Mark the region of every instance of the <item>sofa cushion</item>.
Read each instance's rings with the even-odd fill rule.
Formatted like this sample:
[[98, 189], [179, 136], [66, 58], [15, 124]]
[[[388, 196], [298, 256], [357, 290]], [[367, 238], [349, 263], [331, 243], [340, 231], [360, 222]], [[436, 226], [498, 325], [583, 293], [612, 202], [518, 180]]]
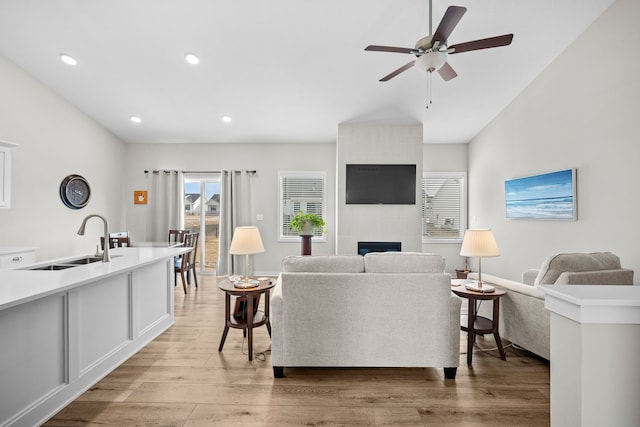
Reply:
[[342, 273], [360, 273], [364, 272], [364, 264], [363, 257], [359, 255], [328, 255], [326, 256], [288, 256], [284, 258], [281, 265], [284, 272]]
[[364, 257], [364, 270], [368, 273], [440, 273], [444, 272], [445, 262], [444, 258], [437, 254], [409, 252], [369, 252]]
[[546, 284], [554, 284], [563, 272], [577, 272], [607, 270], [620, 269], [621, 266], [619, 257], [609, 252], [600, 252], [596, 253], [576, 253], [558, 254], [550, 256], [543, 264], [534, 283], [535, 286]]

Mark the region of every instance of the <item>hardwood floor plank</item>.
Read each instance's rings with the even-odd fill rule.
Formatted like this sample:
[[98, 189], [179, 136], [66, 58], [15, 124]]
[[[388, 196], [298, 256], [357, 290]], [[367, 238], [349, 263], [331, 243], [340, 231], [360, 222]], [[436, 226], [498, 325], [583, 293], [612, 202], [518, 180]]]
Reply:
[[249, 403], [256, 406], [281, 406], [312, 405], [321, 407], [328, 406], [338, 406], [338, 390], [334, 387], [304, 387], [298, 386], [238, 384], [231, 385], [221, 384], [173, 384], [169, 390], [165, 383], [142, 383], [127, 399], [128, 402], [138, 402], [151, 403], [155, 402], [168, 403], [184, 403], [188, 402], [227, 405], [236, 405]]
[[274, 407], [247, 407], [247, 405], [228, 406], [212, 405], [197, 405], [185, 426], [192, 427], [225, 426], [291, 426], [295, 425], [318, 426], [399, 426], [414, 427], [423, 426], [423, 422], [419, 413], [415, 408], [347, 408], [335, 407], [328, 411], [314, 406]]
[[218, 289], [215, 276], [199, 276], [199, 288], [184, 295], [181, 286], [175, 289], [176, 324], [48, 421], [45, 426], [141, 425], [150, 426], [342, 426], [548, 426], [550, 417], [549, 363], [510, 347], [506, 349], [507, 361], [500, 360], [497, 350], [481, 351], [495, 346], [492, 336], [478, 337], [472, 366], [466, 366], [466, 334], [461, 332], [461, 355], [456, 380], [445, 380], [441, 368], [285, 368], [285, 378], [275, 380], [271, 366], [270, 341], [265, 326], [254, 330], [254, 353], [266, 353], [248, 362], [246, 340], [240, 330], [230, 330], [223, 351], [217, 351], [223, 328], [224, 294]]
[[191, 366], [204, 367], [210, 356], [205, 353], [184, 353], [176, 351], [171, 352], [159, 352], [154, 353], [148, 352], [142, 353], [140, 352], [130, 358], [124, 365], [152, 366], [163, 366], [167, 367], [184, 366]]
[[122, 382], [115, 381], [110, 377], [99, 382], [77, 398], [77, 401], [113, 402], [124, 402], [136, 388], [140, 386], [141, 382], [134, 380], [133, 377], [129, 377], [128, 381]]
[[418, 409], [424, 426], [479, 427], [487, 426], [506, 427], [543, 427], [551, 425], [549, 421], [543, 421], [547, 413], [548, 416], [547, 410], [543, 409], [539, 411], [529, 411], [524, 412], [519, 409], [506, 410], [493, 408], [492, 406], [488, 405], [484, 407], [475, 409], [467, 408], [462, 410], [448, 409]]
[[109, 383], [116, 382], [129, 383], [134, 377], [139, 383], [146, 382], [197, 384], [272, 384], [274, 380], [272, 370], [248, 368], [244, 367], [236, 369], [226, 368], [216, 368], [184, 366], [178, 366], [168, 369], [163, 366], [148, 366], [124, 365], [108, 376]]
[[83, 426], [111, 426], [115, 427], [130, 426], [183, 426], [186, 421], [195, 408], [195, 404], [148, 404], [126, 403], [94, 402], [82, 402], [76, 401], [71, 404], [61, 411], [44, 425], [49, 427], [58, 426], [64, 427]]

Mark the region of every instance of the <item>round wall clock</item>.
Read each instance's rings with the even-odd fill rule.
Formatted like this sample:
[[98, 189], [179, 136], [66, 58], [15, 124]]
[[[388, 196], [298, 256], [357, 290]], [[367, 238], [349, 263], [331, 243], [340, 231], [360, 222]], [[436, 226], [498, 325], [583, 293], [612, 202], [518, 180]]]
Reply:
[[90, 197], [90, 188], [86, 179], [78, 175], [70, 175], [64, 178], [60, 186], [60, 196], [63, 203], [68, 207], [72, 209], [80, 209], [87, 205]]

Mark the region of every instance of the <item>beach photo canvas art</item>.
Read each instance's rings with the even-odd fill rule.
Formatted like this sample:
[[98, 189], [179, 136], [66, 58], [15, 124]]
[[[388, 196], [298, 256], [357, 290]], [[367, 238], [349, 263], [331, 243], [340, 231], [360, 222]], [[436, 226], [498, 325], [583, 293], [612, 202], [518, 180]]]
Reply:
[[505, 181], [506, 217], [513, 219], [560, 220], [577, 220], [576, 195], [576, 169], [567, 169], [559, 171], [509, 180]]

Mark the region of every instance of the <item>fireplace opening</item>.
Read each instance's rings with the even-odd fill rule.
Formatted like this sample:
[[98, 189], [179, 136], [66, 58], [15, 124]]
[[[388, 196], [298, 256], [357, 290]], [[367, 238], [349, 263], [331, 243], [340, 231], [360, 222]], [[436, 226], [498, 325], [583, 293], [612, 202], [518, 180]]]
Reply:
[[401, 242], [358, 242], [358, 246], [357, 250], [359, 255], [364, 255], [369, 252], [386, 252], [390, 251], [401, 252]]

